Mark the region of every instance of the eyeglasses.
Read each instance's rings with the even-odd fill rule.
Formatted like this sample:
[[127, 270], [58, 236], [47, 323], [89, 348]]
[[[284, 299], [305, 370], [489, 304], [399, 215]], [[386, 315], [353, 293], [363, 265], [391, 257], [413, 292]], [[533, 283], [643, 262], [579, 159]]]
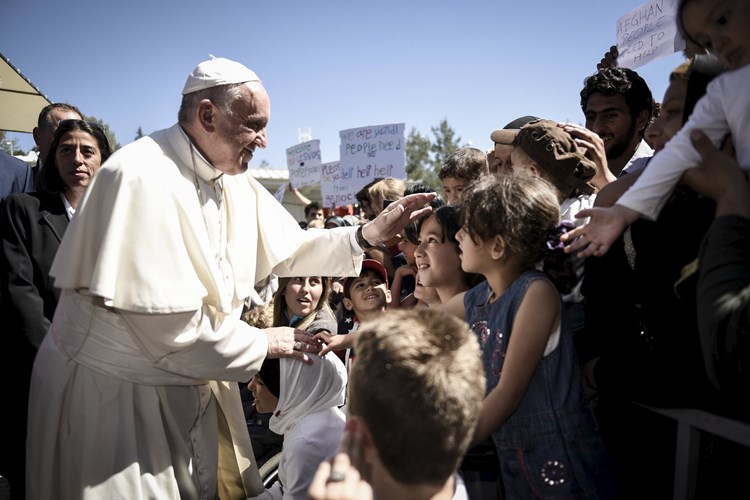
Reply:
[[90, 127], [95, 128], [104, 133], [104, 128], [100, 123], [92, 121], [88, 121], [77, 119], [65, 119], [58, 122], [58, 127], [63, 126], [67, 128], [71, 128], [76, 125], [81, 126], [82, 124], [86, 124]]

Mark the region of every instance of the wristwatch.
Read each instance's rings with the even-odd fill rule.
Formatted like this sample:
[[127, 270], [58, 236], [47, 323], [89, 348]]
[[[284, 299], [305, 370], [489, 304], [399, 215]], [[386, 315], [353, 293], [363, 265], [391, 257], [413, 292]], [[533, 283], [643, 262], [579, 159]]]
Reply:
[[358, 226], [355, 236], [357, 242], [360, 247], [364, 250], [374, 247], [374, 246], [366, 240], [363, 234], [363, 230], [364, 224]]

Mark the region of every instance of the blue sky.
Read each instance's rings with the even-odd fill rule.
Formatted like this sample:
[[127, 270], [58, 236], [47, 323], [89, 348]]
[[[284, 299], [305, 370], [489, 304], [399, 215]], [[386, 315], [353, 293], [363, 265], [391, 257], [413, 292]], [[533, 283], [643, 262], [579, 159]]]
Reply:
[[[322, 162], [338, 161], [339, 129], [400, 122], [431, 137], [430, 128], [445, 118], [465, 143], [484, 149], [491, 147], [490, 132], [519, 116], [530, 114], [550, 119], [583, 123], [578, 97], [584, 78], [594, 72], [596, 63], [615, 40], [616, 20], [645, 0], [548, 0], [541, 2], [412, 0], [368, 2], [274, 0], [265, 2], [217, 0], [210, 2], [163, 0], [96, 1], [0, 0], [0, 52], [53, 101], [68, 102], [109, 124], [121, 145], [132, 141], [140, 125], [146, 134], [175, 123], [182, 86], [193, 67], [211, 54], [240, 61], [258, 73], [271, 97], [272, 109], [268, 149], [255, 152], [254, 166], [265, 160], [273, 167], [286, 168], [286, 148], [298, 143], [298, 129], [311, 129], [312, 137], [321, 141]], [[660, 101], [671, 70], [684, 60], [679, 53], [637, 68]], [[30, 134], [7, 134], [28, 150], [34, 145]]]

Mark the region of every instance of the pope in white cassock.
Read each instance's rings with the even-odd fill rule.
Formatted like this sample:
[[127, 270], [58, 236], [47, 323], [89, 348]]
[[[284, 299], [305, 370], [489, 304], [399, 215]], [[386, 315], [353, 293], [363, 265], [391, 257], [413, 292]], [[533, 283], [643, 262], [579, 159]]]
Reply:
[[363, 227], [303, 231], [290, 214], [246, 171], [256, 147], [265, 147], [271, 101], [258, 77], [244, 65], [218, 57], [199, 64], [187, 79], [177, 124], [123, 147], [105, 163], [91, 184], [63, 240], [51, 271], [62, 293], [54, 320], [37, 356], [32, 377], [27, 446], [27, 499], [245, 498], [262, 491], [235, 382], [250, 380], [266, 357], [294, 357], [303, 362], [321, 348], [306, 333], [289, 327], [256, 330], [238, 319], [244, 303], [256, 283], [273, 272], [281, 276], [357, 276], [364, 247], [384, 241], [421, 213], [432, 195], [412, 195], [390, 205], [377, 219]]

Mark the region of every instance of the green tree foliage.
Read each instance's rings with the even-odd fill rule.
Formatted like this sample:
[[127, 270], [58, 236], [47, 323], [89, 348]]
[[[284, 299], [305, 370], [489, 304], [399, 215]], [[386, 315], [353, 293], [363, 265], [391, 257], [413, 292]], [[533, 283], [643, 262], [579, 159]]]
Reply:
[[120, 145], [117, 141], [114, 132], [112, 132], [109, 126], [104, 121], [93, 116], [84, 116], [84, 120], [98, 123], [102, 126], [105, 135], [109, 143], [110, 147], [113, 152], [120, 148]]
[[137, 130], [136, 135], [134, 140], [137, 140], [145, 136], [144, 135], [144, 134], [141, 127], [139, 126]]
[[433, 167], [437, 173], [440, 169], [446, 157], [455, 151], [459, 148], [461, 139], [457, 136], [455, 132], [448, 123], [447, 119], [443, 119], [437, 127], [431, 127], [431, 130], [436, 139], [432, 144], [430, 149], [433, 154]]
[[422, 136], [413, 126], [407, 138], [406, 145], [406, 169], [407, 179], [416, 182], [418, 181], [437, 189], [439, 184], [437, 175], [432, 166], [432, 162], [430, 155], [431, 142], [427, 137]]
[[434, 140], [422, 135], [414, 127], [410, 130], [406, 143], [406, 153], [407, 159], [406, 170], [408, 181], [421, 182], [438, 190], [442, 187], [438, 175], [443, 162], [446, 157], [460, 147], [460, 138], [448, 123], [447, 119], [443, 119], [437, 126], [432, 126], [431, 130]]

